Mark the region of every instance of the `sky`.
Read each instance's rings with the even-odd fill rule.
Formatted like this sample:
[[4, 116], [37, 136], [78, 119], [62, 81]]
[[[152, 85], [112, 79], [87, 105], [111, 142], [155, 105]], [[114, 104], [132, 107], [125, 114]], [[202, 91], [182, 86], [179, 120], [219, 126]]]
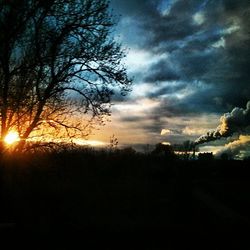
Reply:
[[[123, 60], [127, 67], [129, 76], [133, 78], [133, 85], [132, 90], [125, 98], [117, 94], [113, 98], [113, 102], [111, 121], [99, 130], [95, 131], [90, 139], [99, 140], [107, 142], [112, 134], [116, 136], [120, 145], [129, 145], [137, 147], [147, 144], [155, 144], [160, 142], [181, 143], [186, 140], [195, 140], [209, 131], [215, 131], [221, 123], [221, 117], [227, 116], [237, 107], [239, 111], [245, 114], [247, 109], [247, 104], [250, 99], [250, 1], [245, 0], [124, 0], [111, 0], [110, 8], [116, 16], [117, 24], [114, 33], [114, 39], [122, 44], [128, 56]], [[248, 112], [244, 126], [238, 126], [239, 130], [235, 130], [232, 134], [211, 140], [201, 145], [208, 150], [221, 151], [234, 148], [238, 141], [240, 145], [235, 154], [250, 154], [248, 133], [249, 117]]]

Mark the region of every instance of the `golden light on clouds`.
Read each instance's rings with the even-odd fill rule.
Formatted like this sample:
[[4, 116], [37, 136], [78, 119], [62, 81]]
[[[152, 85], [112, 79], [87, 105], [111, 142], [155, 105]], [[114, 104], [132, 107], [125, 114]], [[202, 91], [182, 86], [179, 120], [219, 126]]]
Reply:
[[170, 133], [172, 132], [168, 129], [162, 129], [161, 131], [161, 135], [171, 134]]
[[81, 146], [87, 146], [100, 147], [107, 146], [107, 143], [97, 140], [91, 140], [77, 139], [73, 139], [73, 143], [74, 143]]
[[208, 145], [210, 146], [200, 146], [199, 148], [199, 152], [196, 153], [200, 154], [198, 153], [203, 153], [212, 152], [214, 155], [219, 154], [217, 153], [224, 149], [224, 146], [214, 146]]
[[238, 140], [236, 140], [225, 145], [225, 147], [230, 148], [237, 147], [243, 145], [247, 144], [245, 143], [250, 143], [250, 136], [248, 135], [240, 135]]
[[160, 144], [170, 146], [172, 144], [169, 142], [163, 142]]
[[20, 139], [19, 135], [17, 131], [11, 131], [5, 136], [4, 141], [7, 145], [10, 145], [16, 142], [20, 141]]
[[72, 143], [81, 146], [101, 147], [104, 147], [108, 145], [107, 143], [100, 140], [89, 140], [81, 138], [54, 138], [50, 136], [46, 136], [48, 137], [38, 137], [30, 138], [26, 141], [33, 142], [40, 142], [51, 143], [51, 142], [59, 144], [63, 143], [63, 144], [67, 143], [70, 144]]

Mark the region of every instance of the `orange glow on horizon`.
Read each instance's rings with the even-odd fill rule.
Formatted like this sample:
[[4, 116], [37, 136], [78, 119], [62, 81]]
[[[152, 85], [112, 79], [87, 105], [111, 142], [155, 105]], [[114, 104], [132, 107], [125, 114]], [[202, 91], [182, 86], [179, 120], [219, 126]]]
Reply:
[[34, 143], [38, 142], [42, 142], [47, 143], [52, 142], [57, 144], [66, 143], [70, 144], [72, 143], [81, 146], [101, 147], [104, 147], [108, 145], [109, 144], [105, 142], [100, 140], [91, 140], [80, 138], [71, 138], [61, 137], [45, 136], [35, 136], [37, 137], [32, 137], [27, 139], [28, 142], [34, 142]]
[[104, 141], [94, 140], [89, 140], [79, 139], [75, 138], [77, 139], [73, 139], [73, 142], [78, 145], [83, 146], [87, 145], [86, 146], [100, 147], [107, 146], [107, 143], [103, 142]]

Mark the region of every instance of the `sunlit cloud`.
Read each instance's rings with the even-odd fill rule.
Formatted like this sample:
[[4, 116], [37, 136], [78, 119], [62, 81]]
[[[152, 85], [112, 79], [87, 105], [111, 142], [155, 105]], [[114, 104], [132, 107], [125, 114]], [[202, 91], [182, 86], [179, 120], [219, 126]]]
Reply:
[[126, 114], [126, 113], [131, 115], [135, 114], [139, 115], [145, 112], [148, 112], [153, 109], [160, 105], [160, 101], [158, 100], [153, 100], [145, 98], [132, 102], [130, 101], [122, 103], [123, 104], [117, 104], [114, 106], [114, 110], [118, 111], [121, 113]]
[[193, 135], [191, 136], [196, 135], [196, 136], [198, 135], [206, 133], [208, 131], [204, 128], [199, 128], [201, 127], [197, 128], [197, 127], [192, 128], [188, 126], [186, 126], [182, 131], [183, 134], [186, 135]]
[[226, 34], [230, 35], [231, 34], [235, 32], [240, 30], [240, 28], [241, 28], [239, 24], [235, 21], [233, 25], [232, 25], [227, 28], [223, 29], [223, 33]]
[[193, 94], [194, 92], [195, 94], [195, 89], [190, 88], [186, 88], [176, 93], [172, 94], [172, 96], [177, 98], [178, 99], [183, 99]]
[[161, 135], [171, 134], [170, 133], [172, 132], [168, 129], [162, 129], [161, 131]]
[[209, 146], [201, 146], [199, 149], [199, 153], [211, 152], [215, 155], [217, 155], [219, 151], [220, 152], [223, 148], [224, 150], [224, 146], [211, 146], [207, 145]]
[[160, 144], [170, 146], [172, 144], [169, 142], [163, 142]]
[[239, 146], [243, 145], [247, 143], [250, 143], [250, 135], [240, 135], [238, 140], [236, 140], [225, 145], [225, 147], [230, 148], [238, 147]]
[[236, 159], [244, 159], [244, 157], [249, 157], [250, 155], [250, 135], [240, 135], [239, 138], [229, 143], [225, 144], [225, 146], [218, 151], [216, 152], [217, 156], [221, 156], [222, 154], [226, 154], [230, 157], [232, 157]]
[[203, 12], [198, 12], [194, 15], [193, 16], [193, 20], [196, 25], [200, 25], [204, 23], [205, 19], [204, 14]]
[[133, 98], [145, 98], [145, 96], [146, 96], [150, 93], [151, 93], [153, 89], [155, 89], [156, 86], [153, 86], [149, 84], [143, 83], [139, 83], [141, 84], [137, 84], [133, 86], [132, 91], [130, 95]]
[[167, 59], [168, 56], [169, 55], [164, 53], [160, 55], [156, 55], [146, 50], [134, 48], [128, 50], [128, 53], [124, 61], [127, 66], [128, 70], [130, 74], [140, 71], [144, 71], [148, 69], [150, 66], [152, 64], [162, 59]]
[[100, 147], [104, 147], [108, 145], [106, 142], [104, 142], [96, 140], [87, 140], [76, 138], [74, 138], [73, 141], [73, 143], [78, 144], [76, 145], [87, 146]]
[[211, 47], [218, 48], [225, 48], [226, 44], [224, 37], [221, 37], [220, 40], [219, 40], [211, 45], [213, 46]]

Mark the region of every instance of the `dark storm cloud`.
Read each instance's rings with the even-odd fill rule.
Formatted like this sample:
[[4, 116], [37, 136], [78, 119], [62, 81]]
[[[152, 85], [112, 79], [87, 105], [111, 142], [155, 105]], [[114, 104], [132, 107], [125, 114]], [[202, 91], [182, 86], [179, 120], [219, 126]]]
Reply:
[[[112, 5], [117, 14], [121, 14], [119, 30], [123, 35], [126, 45], [148, 51], [155, 57], [159, 56], [159, 60], [149, 65], [147, 69], [135, 72], [136, 78], [134, 84], [146, 83], [151, 84], [153, 90], [146, 93], [146, 97], [157, 99], [162, 103], [154, 109], [154, 114], [159, 117], [174, 117], [204, 113], [209, 114], [213, 113], [222, 114], [229, 111], [234, 107], [244, 108], [250, 96], [250, 1], [244, 0], [206, 0], [202, 1], [196, 0], [166, 0], [162, 1], [144, 0], [112, 0]], [[146, 128], [152, 131], [158, 131], [162, 124], [160, 119], [153, 119], [151, 128]], [[169, 55], [162, 58], [162, 54]], [[139, 122], [142, 117], [137, 117]], [[176, 81], [176, 85], [171, 84]]]
[[186, 84], [184, 83], [178, 83], [180, 84], [173, 85], [167, 84], [163, 84], [163, 86], [156, 91], [153, 92], [147, 95], [149, 96], [147, 97], [154, 98], [160, 97], [166, 95], [171, 95], [175, 93], [177, 93], [181, 90], [182, 90], [186, 88]]
[[178, 80], [179, 78], [178, 74], [176, 73], [174, 69], [171, 68], [171, 66], [168, 61], [162, 59], [162, 60], [159, 61], [151, 66], [144, 79], [143, 80], [143, 81], [151, 83], [153, 82], [154, 83], [158, 82], [169, 81]]
[[[182, 131], [184, 129], [185, 125], [182, 124], [174, 125], [174, 127], [166, 121], [162, 121], [159, 115], [149, 114], [148, 114], [146, 120], [145, 117], [132, 116], [123, 116], [121, 120], [124, 125], [125, 122], [128, 126], [128, 127], [136, 129], [138, 126], [138, 124], [140, 124], [142, 133], [150, 137], [151, 137], [151, 142], [154, 141], [155, 143], [164, 140], [164, 138], [166, 138], [166, 140], [170, 138], [174, 138], [179, 140], [180, 142], [183, 138]], [[165, 137], [160, 134], [162, 130], [163, 129], [167, 127], [168, 128], [170, 132]]]
[[134, 15], [138, 17], [145, 17], [146, 13], [144, 12], [146, 11], [150, 14], [148, 15], [152, 15], [151, 12], [155, 12], [155, 8], [152, 8], [152, 5], [155, 6], [158, 4], [160, 4], [161, 0], [116, 0], [111, 0], [111, 7], [114, 8], [115, 12], [120, 15], [129, 16], [134, 16]]
[[148, 95], [149, 97], [154, 99], [161, 98], [161, 104], [155, 108], [153, 112], [161, 117], [179, 117], [188, 115], [203, 114], [217, 113], [226, 112], [230, 108], [229, 104], [225, 102], [221, 95], [224, 96], [224, 89], [218, 87], [214, 88], [202, 82], [194, 82], [190, 83], [186, 82], [178, 82], [174, 85], [165, 84], [167, 85]]
[[149, 14], [145, 12], [145, 18], [140, 18], [145, 22], [141, 23], [141, 27], [151, 34], [149, 37], [147, 46], [157, 51], [160, 51], [160, 49], [165, 49], [163, 45], [167, 45], [173, 41], [177, 47], [184, 41], [189, 39], [190, 37], [198, 32], [200, 28], [198, 26], [194, 25], [191, 17], [196, 11], [198, 6], [197, 1], [189, 1], [177, 1], [172, 7], [168, 15], [164, 15], [159, 11], [153, 11]]
[[146, 119], [144, 118], [146, 117], [137, 116], [133, 116], [129, 115], [127, 116], [123, 116], [121, 119], [122, 122], [124, 123], [124, 122], [128, 123], [141, 122]]

